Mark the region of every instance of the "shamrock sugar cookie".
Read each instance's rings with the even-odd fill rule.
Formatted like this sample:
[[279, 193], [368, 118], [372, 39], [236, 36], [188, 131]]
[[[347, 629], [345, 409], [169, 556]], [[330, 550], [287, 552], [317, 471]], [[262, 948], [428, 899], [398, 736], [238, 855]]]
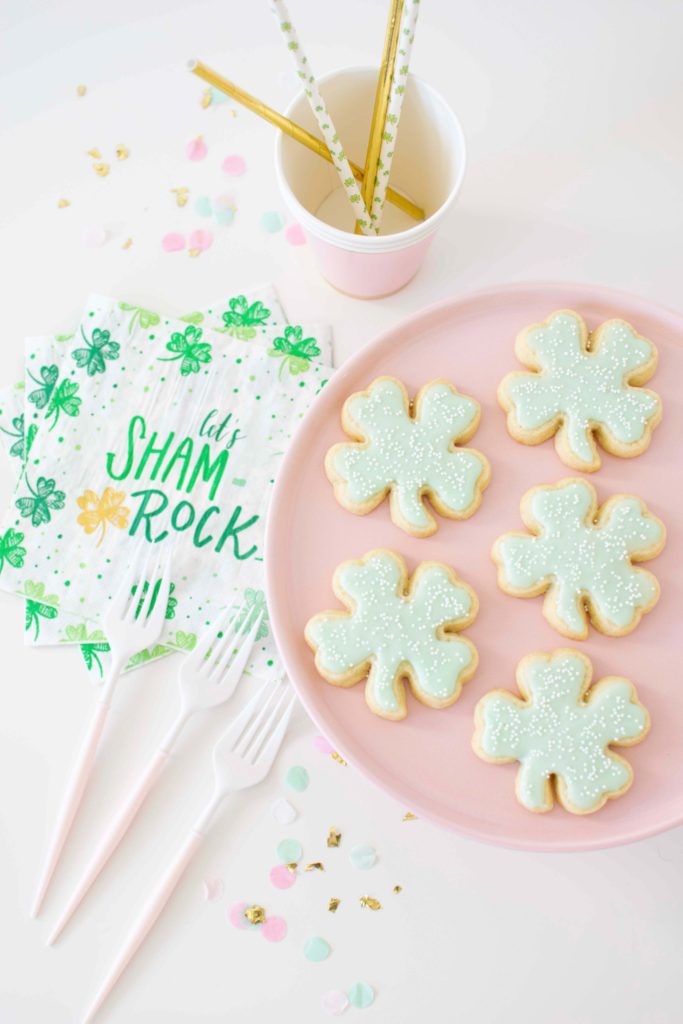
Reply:
[[376, 549], [357, 560], [343, 562], [335, 571], [333, 583], [334, 591], [347, 610], [322, 612], [314, 616], [306, 625], [305, 638], [315, 653], [317, 670], [326, 681], [338, 686], [350, 687], [367, 677], [365, 696], [370, 709], [386, 719], [399, 720], [406, 716], [405, 680], [419, 701], [433, 708], [443, 708], [457, 701], [463, 685], [474, 674], [478, 661], [477, 651], [469, 640], [455, 634], [473, 621], [478, 611], [478, 600], [472, 588], [458, 578], [452, 568], [437, 562], [422, 562], [409, 581], [406, 564], [400, 555], [385, 549]]
[[516, 440], [528, 445], [538, 444], [555, 435], [555, 446], [560, 459], [572, 468], [587, 472], [597, 471], [601, 463], [595, 439], [611, 454], [622, 457], [638, 456], [648, 447], [652, 434], [662, 415], [661, 399], [655, 392], [641, 387], [654, 373], [657, 363], [657, 350], [651, 342], [637, 334], [627, 322], [616, 319], [607, 321], [590, 335], [581, 316], [569, 309], [553, 313], [545, 322], [527, 327], [516, 337], [515, 350], [518, 358], [531, 372], [512, 372], [504, 378], [498, 388], [498, 401], [507, 414], [508, 431]]
[[589, 619], [598, 630], [608, 635], [619, 636], [631, 632], [659, 598], [659, 585], [654, 574], [631, 564], [653, 558], [664, 548], [666, 533], [663, 523], [650, 512], [639, 498], [621, 494], [614, 495], [599, 508], [595, 489], [585, 480], [570, 477], [556, 484], [533, 487], [522, 499], [521, 516], [530, 533], [512, 532], [502, 535], [493, 546], [492, 556], [498, 567], [498, 584], [503, 591], [516, 597], [532, 597], [546, 593], [543, 612], [549, 623], [563, 635], [577, 640], [587, 637]]
[[437, 523], [423, 501], [426, 497], [440, 515], [454, 519], [468, 519], [480, 505], [482, 492], [491, 480], [488, 460], [476, 450], [456, 447], [473, 436], [480, 419], [479, 404], [473, 399], [461, 394], [446, 380], [435, 380], [423, 386], [418, 393], [412, 407], [404, 384], [392, 377], [379, 377], [364, 391], [351, 395], [343, 405], [342, 427], [353, 440], [335, 445], [326, 454], [325, 469], [339, 503], [354, 514], [364, 515], [372, 511], [389, 493], [391, 516], [394, 523], [412, 535], [426, 537], [436, 532]]
[[648, 733], [650, 725], [648, 712], [639, 701], [635, 686], [627, 678], [607, 676], [591, 687], [592, 665], [586, 656], [573, 649], [560, 649], [548, 654], [536, 652], [528, 655], [518, 664], [516, 678], [521, 698], [506, 690], [492, 690], [478, 702], [475, 713], [474, 750], [482, 759], [495, 764], [520, 762], [516, 780], [516, 795], [521, 804], [530, 811], [545, 812], [553, 807], [554, 794], [565, 809], [576, 814], [589, 814], [598, 810], [609, 800], [623, 795], [633, 783], [633, 772], [629, 763], [608, 748], [638, 744]]

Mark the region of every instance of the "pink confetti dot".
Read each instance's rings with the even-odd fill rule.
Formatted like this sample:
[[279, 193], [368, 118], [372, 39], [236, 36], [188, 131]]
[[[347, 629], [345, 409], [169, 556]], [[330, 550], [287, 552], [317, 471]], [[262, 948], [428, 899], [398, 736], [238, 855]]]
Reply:
[[249, 923], [244, 916], [244, 912], [250, 904], [243, 902], [233, 904], [229, 909], [228, 914], [230, 922], [237, 928], [241, 930], [245, 930], [250, 927]]
[[178, 233], [167, 233], [162, 239], [162, 247], [166, 253], [181, 251], [185, 248], [185, 240], [184, 236]]
[[213, 242], [213, 235], [208, 230], [202, 229], [196, 229], [190, 233], [188, 240], [189, 248], [201, 252], [210, 248]]
[[345, 992], [338, 990], [330, 990], [323, 996], [322, 1003], [322, 1008], [331, 1015], [339, 1016], [345, 1012], [349, 1005], [349, 1001]]
[[266, 919], [261, 927], [262, 934], [265, 939], [270, 942], [277, 942], [281, 941], [286, 937], [287, 931], [287, 927], [286, 922], [283, 918], [274, 916]]
[[186, 148], [186, 154], [188, 158], [193, 161], [199, 161], [204, 159], [208, 152], [208, 147], [201, 136], [198, 136], [188, 142]]
[[290, 870], [286, 864], [279, 864], [272, 868], [269, 874], [270, 881], [277, 889], [288, 889], [296, 882], [296, 873]]
[[293, 246], [298, 246], [306, 244], [306, 237], [302, 227], [298, 224], [291, 224], [286, 228], [284, 233], [286, 241]]
[[84, 246], [91, 248], [101, 247], [106, 243], [108, 236], [106, 229], [100, 225], [94, 225], [86, 228], [83, 233], [82, 238]]
[[222, 163], [222, 168], [225, 173], [231, 176], [236, 177], [243, 175], [246, 170], [246, 163], [243, 157], [239, 155], [234, 154], [225, 158]]
[[333, 754], [334, 749], [327, 739], [319, 734], [313, 740], [313, 744], [316, 750], [324, 754]]

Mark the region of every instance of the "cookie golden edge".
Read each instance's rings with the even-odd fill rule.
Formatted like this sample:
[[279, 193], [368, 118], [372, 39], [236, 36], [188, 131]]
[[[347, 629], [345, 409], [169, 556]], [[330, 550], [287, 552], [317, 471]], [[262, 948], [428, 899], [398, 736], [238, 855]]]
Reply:
[[516, 758], [510, 757], [497, 758], [487, 754], [480, 745], [485, 723], [485, 708], [488, 700], [496, 696], [502, 697], [521, 708], [525, 707], [531, 696], [524, 682], [524, 672], [526, 665], [537, 659], [551, 661], [558, 657], [570, 655], [581, 659], [585, 670], [580, 696], [580, 700], [591, 699], [604, 687], [616, 681], [629, 684], [630, 691], [630, 702], [640, 708], [644, 715], [644, 725], [640, 734], [635, 737], [609, 743], [602, 749], [623, 766], [627, 773], [627, 780], [620, 789], [606, 794], [591, 808], [579, 808], [572, 804], [567, 795], [566, 788], [561, 778], [553, 775], [546, 780], [543, 805], [537, 808], [530, 808], [523, 804], [520, 798], [518, 787], [521, 772], [518, 771], [515, 781], [515, 797], [524, 809], [536, 814], [544, 814], [552, 809], [556, 800], [567, 812], [580, 816], [586, 816], [598, 812], [608, 802], [624, 795], [632, 786], [634, 779], [634, 771], [629, 761], [622, 757], [612, 748], [636, 746], [646, 738], [651, 728], [651, 719], [647, 709], [640, 700], [635, 684], [625, 677], [613, 675], [605, 676], [592, 686], [593, 668], [589, 657], [575, 648], [558, 648], [549, 653], [537, 651], [525, 655], [516, 667], [515, 680], [520, 696], [505, 688], [497, 688], [486, 693], [477, 703], [474, 714], [475, 729], [472, 739], [473, 750], [480, 759], [491, 764], [504, 764], [519, 763]]
[[[450, 706], [458, 700], [465, 684], [471, 680], [478, 668], [479, 658], [477, 649], [471, 640], [459, 634], [474, 622], [479, 612], [479, 600], [473, 588], [461, 578], [451, 566], [434, 560], [421, 562], [410, 577], [405, 559], [399, 553], [387, 548], [376, 548], [357, 559], [349, 559], [339, 564], [334, 572], [332, 584], [335, 595], [344, 606], [344, 610], [330, 610], [317, 613], [308, 620], [304, 633], [305, 639], [315, 656], [315, 666], [318, 673], [327, 683], [344, 688], [349, 688], [367, 678], [364, 696], [370, 710], [381, 718], [393, 721], [401, 721], [407, 716], [406, 681], [413, 695], [420, 703], [437, 710]], [[319, 663], [318, 650], [310, 631], [314, 623], [337, 618], [345, 618], [355, 609], [355, 603], [342, 587], [338, 577], [348, 564], [363, 565], [376, 555], [386, 555], [393, 559], [398, 566], [401, 574], [396, 593], [406, 597], [411, 594], [422, 572], [431, 567], [438, 567], [446, 571], [452, 582], [466, 591], [470, 598], [471, 606], [467, 615], [443, 624], [436, 633], [439, 638], [446, 639], [451, 636], [468, 647], [471, 657], [470, 664], [459, 673], [453, 695], [441, 701], [427, 699], [415, 689], [411, 670], [406, 665], [394, 676], [393, 690], [397, 700], [397, 710], [391, 713], [380, 708], [372, 699], [370, 676], [374, 663], [372, 658], [348, 673], [337, 675], [326, 672]]]
[[533, 587], [517, 590], [507, 585], [503, 562], [498, 549], [506, 537], [519, 537], [538, 536], [542, 530], [532, 514], [532, 505], [535, 494], [540, 491], [557, 490], [569, 484], [578, 483], [591, 489], [591, 505], [584, 519], [584, 523], [599, 526], [608, 519], [612, 504], [624, 498], [638, 501], [641, 512], [657, 522], [661, 531], [661, 540], [645, 551], [631, 557], [631, 563], [648, 561], [658, 556], [665, 547], [667, 538], [666, 528], [662, 520], [651, 512], [643, 500], [633, 494], [619, 493], [610, 496], [603, 504], [599, 506], [596, 488], [585, 478], [567, 477], [552, 485], [538, 485], [525, 492], [520, 504], [521, 518], [528, 531], [513, 530], [508, 531], [497, 538], [491, 550], [491, 556], [497, 568], [497, 583], [500, 590], [512, 597], [531, 598], [545, 594], [543, 605], [543, 614], [547, 622], [563, 637], [574, 640], [584, 640], [588, 638], [590, 624], [603, 635], [614, 637], [626, 636], [636, 629], [644, 615], [650, 612], [658, 602], [661, 591], [658, 579], [653, 572], [640, 568], [634, 570], [649, 576], [654, 588], [654, 595], [651, 601], [636, 610], [630, 625], [620, 628], [602, 619], [587, 595], [583, 591], [578, 599], [584, 628], [581, 632], [569, 629], [555, 614], [557, 586], [554, 582], [537, 584]]
[[592, 455], [590, 463], [577, 459], [567, 442], [562, 412], [535, 431], [522, 428], [517, 421], [515, 406], [507, 392], [509, 384], [515, 378], [527, 376], [529, 372], [540, 374], [542, 369], [536, 360], [527, 340], [530, 332], [547, 327], [552, 319], [559, 315], [568, 315], [576, 319], [580, 328], [582, 350], [594, 352], [599, 348], [604, 331], [613, 324], [623, 325], [650, 349], [650, 360], [637, 371], [625, 372], [622, 379], [625, 385], [640, 387], [652, 377], [658, 365], [658, 352], [654, 343], [636, 331], [631, 324], [621, 318], [613, 318], [603, 323], [593, 332], [589, 333], [583, 317], [573, 309], [561, 309], [553, 312], [541, 322], [524, 327], [516, 336], [514, 347], [517, 358], [527, 369], [523, 371], [513, 371], [504, 376], [497, 389], [497, 401], [505, 413], [508, 433], [519, 443], [529, 446], [538, 445], [553, 437], [557, 454], [564, 464], [575, 470], [589, 473], [596, 472], [601, 465], [598, 443], [608, 453], [621, 458], [632, 458], [640, 455], [648, 449], [655, 429], [662, 419], [663, 407], [660, 395], [651, 389], [641, 388], [656, 401], [655, 412], [648, 418], [642, 440], [628, 444], [619, 443], [601, 424], [594, 421], [588, 422], [588, 437]]
[[428, 388], [436, 384], [444, 384], [455, 394], [469, 399], [476, 404], [476, 415], [469, 427], [451, 440], [450, 451], [466, 451], [479, 461], [481, 469], [476, 485], [473, 501], [465, 510], [457, 513], [442, 503], [431, 488], [422, 488], [419, 492], [420, 500], [427, 498], [431, 506], [440, 516], [453, 520], [467, 520], [480, 508], [483, 493], [491, 481], [491, 469], [489, 461], [485, 455], [476, 449], [461, 447], [476, 434], [481, 418], [481, 405], [476, 399], [459, 391], [452, 383], [444, 378], [436, 378], [424, 384], [417, 393], [412, 407], [407, 389], [401, 380], [391, 375], [384, 375], [376, 378], [363, 390], [354, 393], [347, 397], [342, 408], [341, 426], [348, 439], [332, 446], [326, 454], [324, 464], [327, 477], [332, 485], [337, 502], [348, 511], [359, 516], [367, 515], [376, 508], [389, 496], [390, 514], [393, 523], [411, 536], [422, 538], [433, 535], [438, 530], [438, 523], [428, 505], [424, 506], [428, 521], [424, 528], [420, 529], [409, 523], [401, 515], [392, 484], [362, 503], [353, 503], [346, 498], [346, 480], [337, 473], [334, 466], [336, 454], [350, 443], [360, 444], [367, 449], [370, 443], [350, 414], [351, 402], [360, 397], [368, 398], [374, 385], [387, 380], [397, 385], [402, 393], [406, 414], [413, 419], [419, 418], [423, 398]]

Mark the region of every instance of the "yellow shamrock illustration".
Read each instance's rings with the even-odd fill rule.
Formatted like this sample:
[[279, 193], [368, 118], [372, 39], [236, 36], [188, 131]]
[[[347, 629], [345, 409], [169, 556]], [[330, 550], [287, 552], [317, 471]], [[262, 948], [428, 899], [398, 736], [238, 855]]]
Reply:
[[77, 500], [78, 506], [83, 510], [77, 518], [78, 524], [82, 526], [87, 534], [94, 533], [98, 528], [102, 530], [97, 546], [101, 544], [105, 534], [107, 523], [119, 529], [127, 528], [130, 513], [130, 509], [122, 504], [127, 496], [122, 492], [106, 486], [101, 498], [92, 490], [88, 489]]

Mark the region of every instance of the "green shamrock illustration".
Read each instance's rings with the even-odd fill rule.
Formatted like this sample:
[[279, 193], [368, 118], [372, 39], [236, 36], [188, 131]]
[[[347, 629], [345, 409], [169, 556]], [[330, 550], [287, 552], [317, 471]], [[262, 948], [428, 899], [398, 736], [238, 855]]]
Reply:
[[156, 313], [138, 306], [130, 305], [120, 301], [119, 308], [124, 311], [128, 311], [132, 312], [128, 327], [128, 333], [132, 334], [137, 320], [142, 329], [147, 329], [160, 323], [160, 316]]
[[[175, 587], [175, 583], [171, 582], [165, 615], [165, 619], [172, 619], [175, 615], [175, 611], [177, 604], [177, 599], [173, 594]], [[135, 614], [139, 616], [145, 598], [149, 589], [149, 583], [145, 581]], [[152, 601], [150, 611], [154, 608], [162, 581], [160, 579], [155, 582], [152, 597]], [[136, 584], [131, 588], [131, 593], [134, 597], [138, 588]]]
[[242, 340], [249, 340], [256, 336], [258, 327], [264, 325], [271, 313], [259, 299], [250, 305], [243, 294], [228, 300], [229, 310], [223, 313], [222, 317], [225, 327], [230, 335]]
[[25, 455], [26, 440], [24, 434], [24, 417], [21, 413], [20, 415], [12, 419], [11, 424], [12, 430], [1, 426], [0, 430], [8, 436], [16, 439], [12, 444], [9, 450], [10, 456], [17, 457], [24, 461]]
[[51, 519], [51, 510], [56, 510], [64, 508], [65, 502], [65, 492], [55, 489], [56, 481], [45, 477], [38, 477], [35, 491], [31, 486], [26, 476], [26, 485], [31, 495], [20, 498], [15, 503], [23, 518], [30, 518], [33, 526], [38, 526], [44, 523], [49, 523]]
[[50, 620], [57, 618], [59, 596], [45, 593], [45, 583], [26, 581], [24, 585], [25, 607], [25, 630], [28, 631], [33, 626], [35, 630], [35, 640], [39, 635], [41, 617]]
[[201, 312], [193, 312], [178, 318], [183, 322], [198, 326], [204, 321], [204, 314]]
[[53, 391], [46, 413], [46, 420], [53, 419], [49, 429], [53, 430], [57, 423], [61, 412], [70, 417], [75, 417], [79, 415], [82, 400], [77, 395], [79, 384], [69, 379], [63, 379]]
[[24, 534], [10, 527], [0, 539], [0, 574], [6, 562], [14, 568], [19, 568], [23, 567], [26, 551], [22, 544], [24, 540]]
[[85, 623], [67, 625], [65, 629], [65, 638], [63, 642], [78, 643], [86, 666], [89, 671], [96, 665], [101, 678], [103, 674], [103, 667], [99, 655], [110, 651], [110, 646], [102, 630], [96, 629], [89, 633]]
[[202, 329], [190, 324], [185, 330], [183, 334], [175, 332], [171, 336], [171, 341], [166, 344], [166, 349], [174, 354], [168, 357], [159, 357], [161, 361], [168, 361], [181, 360], [180, 372], [183, 377], [200, 371], [201, 365], [212, 361], [212, 352], [211, 345], [206, 342], [201, 342]]
[[320, 348], [314, 338], [303, 338], [303, 329], [299, 326], [286, 326], [284, 330], [284, 336], [273, 339], [272, 347], [268, 352], [269, 356], [282, 359], [278, 376], [281, 380], [286, 368], [292, 376], [308, 371], [312, 359], [320, 354]]
[[59, 374], [58, 367], [53, 364], [40, 367], [39, 375], [40, 379], [36, 378], [29, 371], [28, 376], [38, 387], [28, 394], [28, 401], [34, 405], [37, 409], [42, 410], [47, 406], [51, 398], [58, 379]]
[[243, 595], [243, 603], [234, 607], [239, 608], [239, 613], [233, 623], [234, 628], [239, 631], [246, 622], [249, 628], [255, 622], [258, 616], [263, 615], [255, 638], [255, 640], [265, 639], [269, 634], [268, 624], [269, 616], [264, 590], [250, 588], [246, 588]]
[[168, 646], [176, 650], [189, 651], [193, 650], [197, 642], [197, 634], [178, 630], [172, 639], [168, 639], [166, 642]]
[[70, 354], [79, 368], [86, 368], [88, 376], [94, 376], [98, 373], [104, 373], [106, 369], [106, 360], [115, 360], [119, 358], [120, 346], [117, 342], [110, 340], [110, 334], [109, 330], [94, 329], [90, 341], [86, 336], [82, 326], [80, 330], [86, 347], [76, 349]]

